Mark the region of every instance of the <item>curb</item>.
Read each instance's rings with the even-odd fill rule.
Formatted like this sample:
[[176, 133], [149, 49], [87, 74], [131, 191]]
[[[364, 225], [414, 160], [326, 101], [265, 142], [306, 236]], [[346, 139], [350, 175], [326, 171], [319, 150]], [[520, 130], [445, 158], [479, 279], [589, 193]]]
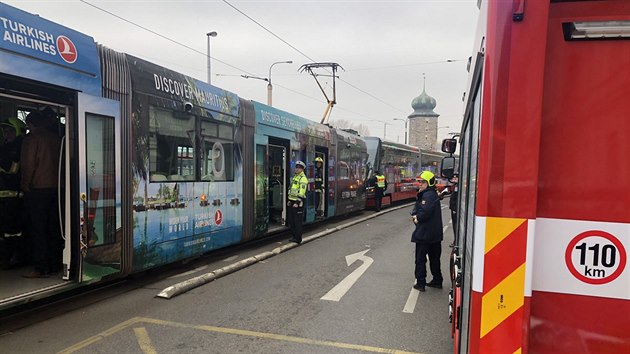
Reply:
[[[175, 284], [164, 289], [155, 296], [160, 298], [169, 299], [195, 288], [254, 264], [272, 257], [299, 246], [299, 245], [293, 242], [277, 247], [270, 251], [266, 251], [212, 271], [201, 275]], [[409, 207], [412, 204], [406, 204], [389, 208], [385, 210], [365, 216], [353, 221], [320, 232], [303, 238], [302, 245], [322, 237], [349, 227], [381, 215], [387, 213], [400, 209]]]

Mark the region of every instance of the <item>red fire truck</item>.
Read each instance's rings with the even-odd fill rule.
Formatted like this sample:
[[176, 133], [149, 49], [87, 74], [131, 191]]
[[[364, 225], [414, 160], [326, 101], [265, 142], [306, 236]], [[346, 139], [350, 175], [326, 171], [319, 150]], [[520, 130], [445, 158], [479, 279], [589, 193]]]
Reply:
[[[481, 0], [478, 32], [469, 67], [470, 76], [465, 99], [466, 105], [459, 143], [459, 171], [454, 170], [454, 157], [443, 159], [443, 177], [459, 172], [459, 207], [455, 250], [452, 304], [453, 332], [455, 353], [630, 353], [630, 271], [627, 260], [630, 249], [630, 140], [628, 136], [630, 117], [630, 0]], [[456, 140], [443, 141], [443, 151], [454, 153]]]

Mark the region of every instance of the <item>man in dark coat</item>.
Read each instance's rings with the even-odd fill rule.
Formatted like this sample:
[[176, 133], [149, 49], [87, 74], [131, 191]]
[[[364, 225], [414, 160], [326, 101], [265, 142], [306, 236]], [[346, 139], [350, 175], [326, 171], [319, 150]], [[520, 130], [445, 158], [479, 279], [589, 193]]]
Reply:
[[24, 194], [24, 202], [28, 217], [28, 229], [32, 244], [32, 262], [34, 267], [33, 271], [22, 276], [28, 278], [46, 278], [52, 273], [59, 271], [62, 264], [62, 240], [58, 224], [57, 190], [58, 178], [58, 170], [61, 142], [57, 134], [51, 131], [48, 117], [38, 111], [27, 114], [26, 121], [29, 131], [22, 143], [21, 152], [21, 187]]
[[[436, 179], [434, 174], [429, 171], [423, 171], [417, 178], [420, 185], [419, 191], [415, 205], [412, 213], [412, 219], [415, 225], [415, 229], [412, 235], [411, 241], [415, 243], [415, 271], [416, 283], [413, 287], [420, 291], [425, 291], [425, 286], [437, 288], [442, 288], [442, 284], [443, 278], [441, 272], [440, 260], [441, 254], [441, 242], [443, 239], [443, 231], [440, 199], [436, 190]], [[428, 284], [426, 281], [426, 267], [427, 255], [429, 259], [430, 268], [433, 278]]]

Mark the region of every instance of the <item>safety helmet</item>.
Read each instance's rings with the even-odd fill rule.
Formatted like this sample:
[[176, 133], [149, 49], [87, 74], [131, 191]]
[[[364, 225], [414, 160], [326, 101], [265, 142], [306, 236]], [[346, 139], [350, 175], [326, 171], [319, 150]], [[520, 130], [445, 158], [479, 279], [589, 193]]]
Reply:
[[23, 135], [23, 134], [26, 130], [26, 124], [21, 120], [15, 117], [11, 117], [1, 124], [4, 126], [12, 127], [15, 131], [17, 137], [18, 136]]
[[420, 175], [415, 178], [418, 180], [423, 180], [427, 181], [427, 182], [430, 187], [435, 185], [436, 181], [435, 176], [432, 172], [428, 171], [423, 171]]
[[315, 162], [319, 162], [323, 163], [323, 159], [322, 158], [318, 156], [318, 158], [317, 156], [314, 160]]
[[304, 162], [300, 161], [297, 161], [295, 164], [296, 167], [301, 166], [304, 170], [306, 166]]

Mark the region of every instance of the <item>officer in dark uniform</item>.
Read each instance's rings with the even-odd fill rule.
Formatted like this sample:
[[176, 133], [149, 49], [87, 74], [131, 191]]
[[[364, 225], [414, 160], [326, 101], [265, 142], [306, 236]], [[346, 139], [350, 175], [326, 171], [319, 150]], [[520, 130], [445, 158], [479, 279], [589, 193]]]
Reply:
[[[443, 231], [440, 200], [436, 188], [436, 179], [433, 173], [429, 171], [424, 171], [416, 178], [420, 186], [415, 205], [412, 213], [412, 220], [416, 226], [412, 236], [411, 241], [415, 243], [415, 271], [416, 283], [413, 287], [420, 291], [425, 291], [425, 286], [437, 288], [442, 288], [443, 278], [441, 272], [440, 260], [441, 254], [441, 242], [443, 239]], [[426, 267], [427, 255], [429, 259], [430, 268], [433, 278], [428, 284], [426, 281]]]
[[22, 207], [22, 194], [20, 188], [20, 158], [22, 141], [26, 130], [26, 124], [14, 116], [0, 124], [5, 142], [0, 148], [0, 238], [3, 244], [3, 253], [0, 260], [3, 268], [12, 268], [21, 265], [25, 260], [27, 247], [22, 230], [23, 226]]
[[384, 194], [387, 189], [388, 184], [386, 179], [379, 169], [375, 174], [373, 178], [374, 191], [375, 205], [375, 211], [378, 212], [381, 210], [382, 200]]

